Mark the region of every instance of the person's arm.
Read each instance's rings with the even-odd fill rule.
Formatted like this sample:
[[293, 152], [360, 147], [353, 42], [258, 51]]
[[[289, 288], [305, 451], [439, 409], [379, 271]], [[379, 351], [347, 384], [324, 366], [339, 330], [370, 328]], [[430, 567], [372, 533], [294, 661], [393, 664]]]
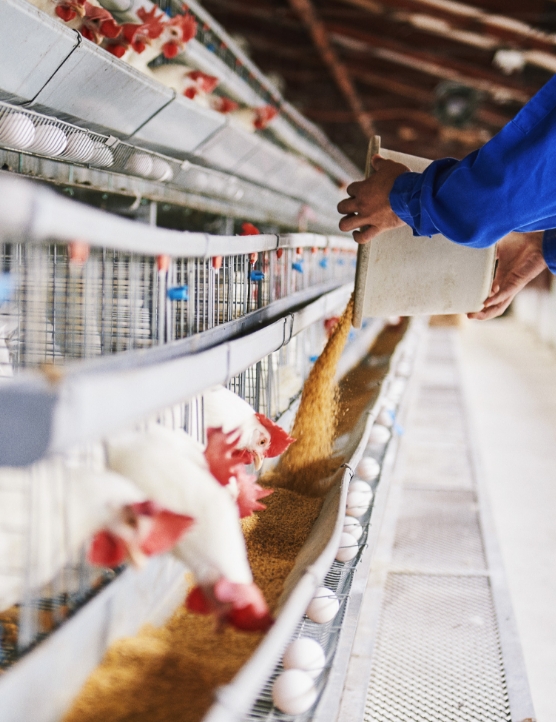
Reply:
[[[498, 261], [490, 295], [485, 301], [483, 309], [479, 312], [467, 314], [469, 318], [485, 320], [500, 316], [508, 307], [518, 292], [547, 268], [547, 263], [543, 254], [543, 249], [546, 245], [545, 237], [550, 233], [556, 234], [552, 231], [543, 233], [538, 231], [525, 233], [512, 233], [498, 242], [497, 247], [497, 253]], [[551, 250], [556, 252], [556, 242]]]
[[373, 164], [377, 172], [367, 180], [348, 186], [349, 198], [339, 204], [338, 211], [348, 214], [340, 222], [340, 230], [347, 231], [363, 228], [354, 238], [364, 243], [378, 233], [405, 222], [412, 227], [416, 235], [430, 235], [441, 233], [455, 242], [476, 247], [487, 247], [514, 230], [540, 230], [553, 227], [556, 209], [556, 75], [492, 140], [460, 161], [445, 159], [435, 161], [421, 174], [408, 172], [399, 164], [375, 157]]

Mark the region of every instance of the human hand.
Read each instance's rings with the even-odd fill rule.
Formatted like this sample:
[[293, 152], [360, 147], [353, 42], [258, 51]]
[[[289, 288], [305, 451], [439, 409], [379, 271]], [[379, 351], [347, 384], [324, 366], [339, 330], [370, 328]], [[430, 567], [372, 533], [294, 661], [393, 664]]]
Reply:
[[351, 183], [346, 190], [350, 197], [341, 201], [337, 207], [339, 213], [346, 214], [339, 222], [340, 230], [345, 232], [353, 231], [354, 240], [359, 243], [365, 244], [381, 232], [402, 226], [404, 222], [395, 214], [390, 205], [389, 195], [396, 178], [403, 173], [410, 170], [405, 165], [383, 158], [378, 154], [372, 157], [372, 165], [375, 172], [365, 180]]
[[542, 272], [547, 266], [542, 253], [542, 247], [543, 231], [537, 232], [520, 233], [512, 232], [497, 244], [498, 263], [490, 295], [485, 301], [483, 310], [468, 314], [468, 318], [483, 320], [494, 318], [502, 314], [507, 308], [517, 293], [529, 282]]

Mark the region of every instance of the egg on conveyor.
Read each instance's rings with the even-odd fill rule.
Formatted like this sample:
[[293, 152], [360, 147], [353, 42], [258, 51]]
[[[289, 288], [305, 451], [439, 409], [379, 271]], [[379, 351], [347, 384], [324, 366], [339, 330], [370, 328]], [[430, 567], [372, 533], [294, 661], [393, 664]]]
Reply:
[[45, 123], [38, 125], [35, 129], [35, 137], [31, 149], [34, 152], [52, 156], [59, 156], [66, 149], [67, 143], [67, 138], [65, 132], [53, 124]]
[[398, 377], [393, 380], [388, 390], [387, 394], [388, 398], [394, 401], [399, 401], [405, 389], [406, 384], [406, 380], [402, 377]]
[[340, 562], [348, 562], [355, 558], [359, 549], [357, 541], [350, 533], [343, 531], [340, 536], [339, 544], [335, 559]]
[[314, 639], [307, 637], [300, 637], [289, 644], [283, 656], [283, 665], [284, 669], [296, 669], [304, 671], [314, 679], [321, 673], [325, 666], [325, 654], [321, 645]]
[[94, 165], [101, 167], [109, 167], [113, 165], [114, 161], [114, 155], [111, 149], [99, 140], [93, 142], [94, 150], [89, 162]]
[[336, 615], [339, 609], [339, 600], [331, 589], [324, 587], [318, 587], [313, 598], [310, 603], [306, 612], [307, 617], [313, 622], [321, 624], [331, 621]]
[[363, 457], [358, 464], [355, 471], [356, 475], [365, 482], [369, 482], [375, 480], [380, 473], [380, 465], [373, 457]]
[[410, 376], [411, 372], [411, 364], [406, 360], [402, 360], [398, 365], [395, 372], [397, 376], [406, 378]]
[[36, 129], [29, 117], [22, 113], [13, 113], [0, 118], [0, 143], [19, 149], [25, 149], [32, 145], [35, 139]]
[[380, 424], [374, 424], [370, 432], [368, 442], [369, 445], [381, 445], [387, 443], [390, 438], [391, 434], [390, 430], [384, 426]]
[[370, 486], [367, 482], [357, 479], [350, 481], [348, 493], [353, 492], [357, 492], [363, 494], [370, 502], [373, 496], [373, 492]]
[[343, 531], [348, 533], [352, 535], [356, 540], [360, 539], [363, 533], [363, 529], [359, 521], [354, 517], [350, 516], [346, 516], [344, 522]]
[[83, 163], [87, 162], [92, 158], [94, 151], [94, 141], [86, 134], [79, 131], [70, 131], [67, 135], [67, 144], [64, 155], [67, 159]]
[[173, 179], [173, 172], [170, 165], [167, 161], [153, 156], [152, 161], [152, 170], [149, 176], [154, 179], [160, 181], [169, 181]]
[[307, 711], [315, 702], [318, 695], [311, 676], [302, 670], [296, 669], [288, 669], [278, 676], [274, 682], [272, 690], [272, 696], [274, 704], [279, 710], [286, 714], [293, 715], [298, 715]]
[[347, 496], [346, 505], [346, 513], [348, 516], [359, 517], [363, 515], [368, 509], [372, 496], [359, 491], [350, 491]]
[[394, 415], [392, 411], [386, 408], [382, 408], [382, 409], [378, 415], [376, 421], [380, 424], [389, 428], [393, 425], [394, 421]]
[[144, 153], [140, 153], [134, 152], [128, 159], [125, 166], [126, 170], [130, 172], [147, 178], [151, 176], [153, 169], [153, 159], [151, 156]]

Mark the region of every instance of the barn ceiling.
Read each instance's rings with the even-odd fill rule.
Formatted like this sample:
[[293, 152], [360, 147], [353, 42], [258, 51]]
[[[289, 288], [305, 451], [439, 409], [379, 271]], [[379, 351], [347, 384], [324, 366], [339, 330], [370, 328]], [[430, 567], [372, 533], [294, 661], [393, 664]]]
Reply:
[[556, 0], [232, 0], [204, 0], [205, 7], [243, 46], [258, 66], [280, 84], [285, 97], [325, 132], [362, 168], [368, 136], [375, 132], [381, 135], [383, 146], [426, 157], [463, 156], [493, 136], [556, 71]]

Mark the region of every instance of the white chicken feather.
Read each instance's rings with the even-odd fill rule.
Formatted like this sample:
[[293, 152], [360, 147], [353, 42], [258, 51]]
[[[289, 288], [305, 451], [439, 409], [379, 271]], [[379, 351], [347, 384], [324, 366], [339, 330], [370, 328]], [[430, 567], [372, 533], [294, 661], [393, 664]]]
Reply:
[[218, 483], [210, 473], [203, 451], [203, 447], [182, 430], [172, 430], [158, 425], [144, 432], [129, 433], [107, 442], [108, 462], [110, 468], [132, 479], [146, 495], [168, 508], [194, 517], [195, 523], [184, 539], [179, 542], [173, 552], [193, 573], [200, 584], [214, 584], [222, 575], [234, 583], [247, 584], [253, 582], [236, 506], [227, 490]]
[[[65, 564], [76, 561], [83, 546], [98, 530], [118, 524], [120, 511], [125, 506], [144, 501], [145, 495], [130, 481], [113, 472], [96, 473], [82, 468], [64, 468], [60, 475], [45, 464], [29, 469], [5, 467], [0, 471], [0, 609], [6, 609], [22, 599], [28, 579], [32, 589], [36, 590], [48, 583]], [[31, 548], [27, 548], [30, 540]]]

